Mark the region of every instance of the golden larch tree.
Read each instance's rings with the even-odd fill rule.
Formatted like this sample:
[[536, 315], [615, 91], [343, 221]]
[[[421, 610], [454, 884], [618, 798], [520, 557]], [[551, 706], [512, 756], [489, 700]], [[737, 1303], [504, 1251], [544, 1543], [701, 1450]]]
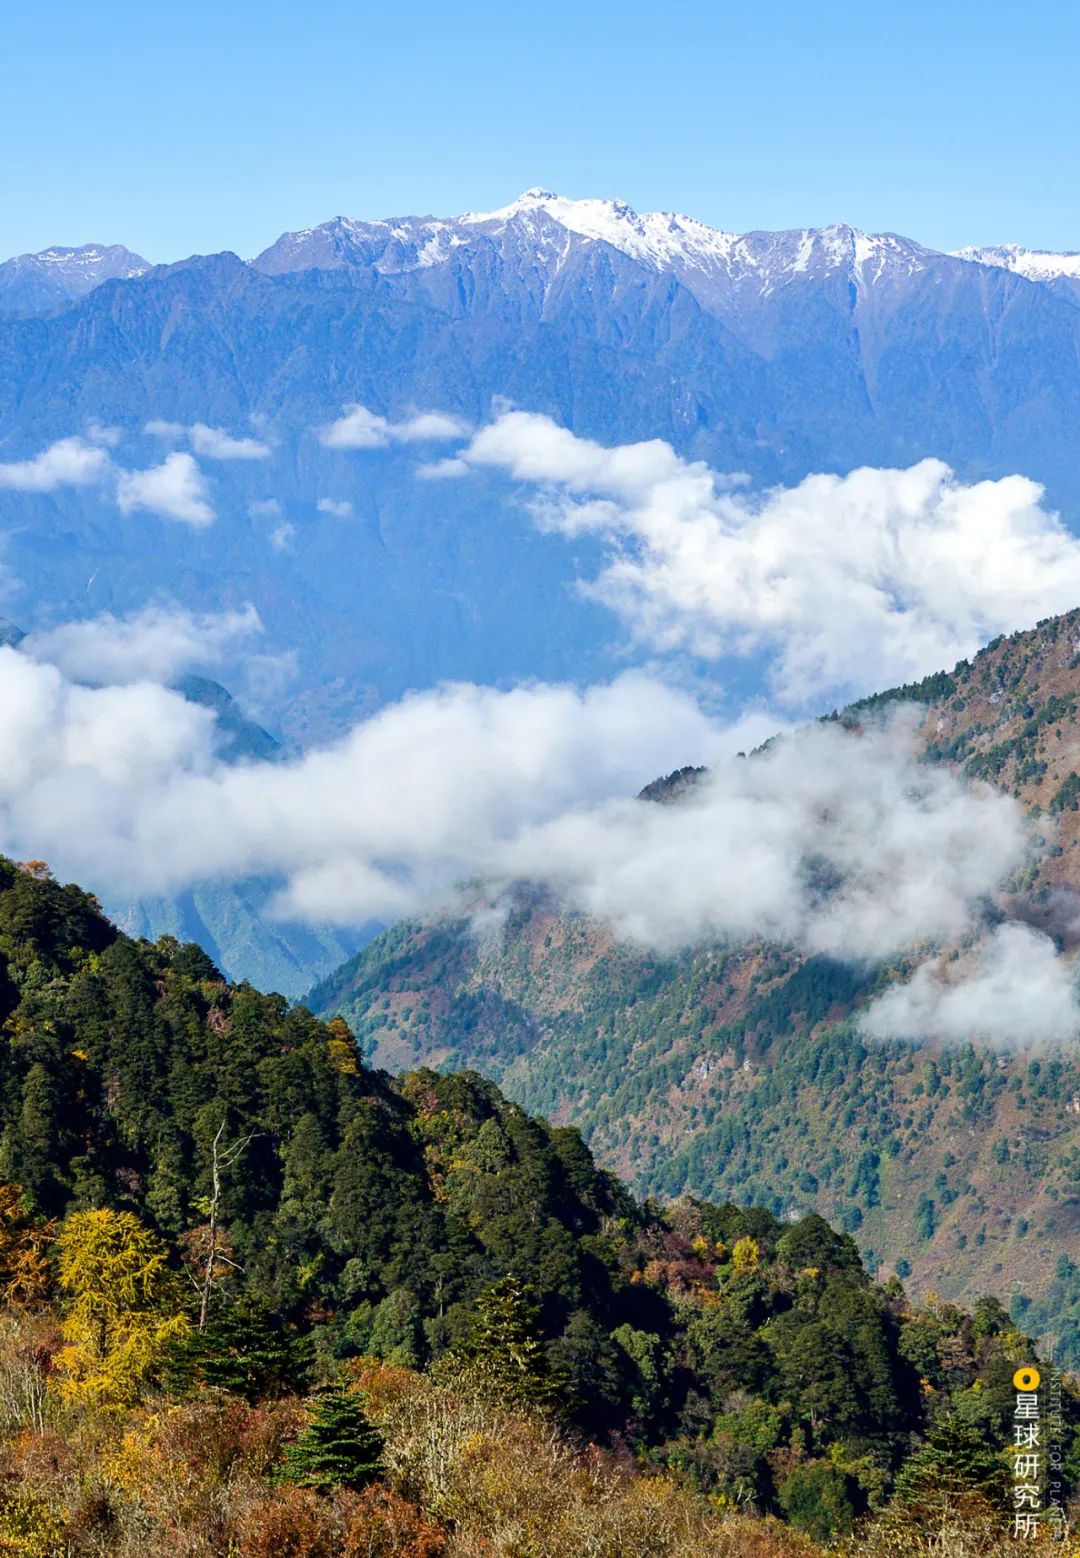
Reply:
[[58, 1356], [59, 1388], [65, 1399], [115, 1408], [135, 1401], [145, 1380], [170, 1343], [189, 1332], [190, 1321], [182, 1306], [183, 1294], [175, 1273], [168, 1267], [166, 1247], [133, 1213], [99, 1209], [75, 1213], [66, 1220], [57, 1238], [57, 1279], [63, 1302], [65, 1345]]

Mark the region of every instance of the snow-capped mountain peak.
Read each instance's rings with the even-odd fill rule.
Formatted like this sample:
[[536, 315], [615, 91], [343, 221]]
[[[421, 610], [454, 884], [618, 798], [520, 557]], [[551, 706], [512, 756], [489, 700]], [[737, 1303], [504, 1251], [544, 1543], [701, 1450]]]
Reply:
[[1017, 244], [1004, 244], [995, 246], [982, 247], [972, 246], [953, 251], [953, 257], [971, 262], [1008, 270], [1032, 280], [1043, 281], [1055, 278], [1080, 279], [1080, 253], [1072, 252], [1059, 253], [1027, 249]]
[[628, 203], [617, 199], [571, 199], [542, 188], [532, 188], [505, 207], [485, 213], [469, 212], [457, 219], [462, 226], [501, 231], [512, 224], [526, 224], [541, 214], [569, 232], [585, 239], [604, 242], [636, 259], [664, 269], [675, 257], [717, 258], [728, 255], [740, 236], [724, 232], [684, 215], [667, 211], [639, 214]]
[[89, 244], [77, 247], [54, 246], [38, 253], [21, 255], [0, 264], [0, 315], [56, 306], [82, 298], [103, 282], [116, 279], [129, 280], [141, 276], [151, 268], [148, 262], [122, 245]]
[[394, 274], [436, 268], [479, 245], [496, 245], [502, 256], [550, 278], [590, 245], [604, 244], [654, 273], [675, 277], [707, 307], [724, 311], [808, 278], [825, 281], [839, 273], [864, 298], [923, 271], [964, 261], [1010, 270], [1031, 280], [1080, 290], [1080, 254], [1048, 254], [1014, 245], [964, 249], [948, 255], [894, 233], [868, 233], [844, 223], [811, 228], [735, 233], [673, 211], [639, 212], [622, 199], [570, 198], [536, 185], [503, 207], [445, 218], [405, 217], [363, 222], [337, 217], [321, 226], [284, 235], [252, 263], [266, 273], [368, 266], [381, 273]]
[[48, 275], [60, 284], [70, 296], [79, 296], [107, 279], [131, 279], [141, 275], [151, 268], [148, 262], [122, 245], [89, 244], [77, 247], [55, 246], [37, 253], [20, 255], [6, 262], [0, 269], [7, 271]]
[[150, 268], [149, 263], [122, 245], [89, 244], [77, 247], [63, 247], [55, 246], [34, 255], [21, 256], [17, 262], [36, 262], [71, 275], [81, 273], [98, 278], [107, 273], [110, 278], [117, 277], [128, 279], [144, 273]]
[[764, 295], [805, 273], [844, 269], [858, 286], [877, 282], [888, 271], [907, 275], [941, 257], [934, 251], [894, 234], [866, 234], [844, 223], [821, 228], [740, 234], [712, 227], [693, 217], [670, 211], [639, 213], [622, 200], [569, 199], [542, 188], [532, 188], [505, 207], [485, 213], [469, 212], [452, 225], [493, 235], [514, 232], [535, 233], [538, 251], [544, 247], [542, 227], [550, 222], [577, 238], [606, 243], [649, 268], [674, 274], [700, 295], [712, 295], [717, 284], [751, 285]]

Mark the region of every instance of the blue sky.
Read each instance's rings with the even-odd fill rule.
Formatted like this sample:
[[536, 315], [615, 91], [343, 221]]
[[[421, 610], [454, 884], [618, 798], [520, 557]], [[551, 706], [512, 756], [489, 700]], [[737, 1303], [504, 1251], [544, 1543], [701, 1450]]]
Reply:
[[338, 214], [365, 216], [491, 208], [538, 183], [569, 195], [619, 195], [641, 209], [674, 207], [734, 231], [847, 220], [866, 229], [895, 229], [940, 247], [1011, 240], [1037, 247], [1080, 249], [1075, 172], [1080, 146], [1075, 74], [1080, 50], [1080, 7], [1070, 3], [945, 0], [878, 3], [782, 0], [768, 7], [717, 0], [670, 0], [666, 8], [633, 0], [555, 0], [542, 8], [501, 3], [358, 5], [356, 1], [196, 0], [164, 8], [123, 0], [10, 8], [5, 19], [5, 70], [0, 106], [5, 149], [0, 184], [0, 255], [89, 240], [125, 242], [155, 261], [224, 248], [252, 254], [284, 231]]

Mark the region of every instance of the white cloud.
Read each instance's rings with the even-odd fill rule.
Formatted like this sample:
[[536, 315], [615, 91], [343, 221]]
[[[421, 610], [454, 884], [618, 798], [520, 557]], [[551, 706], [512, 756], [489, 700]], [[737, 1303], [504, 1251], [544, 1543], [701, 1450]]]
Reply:
[[274, 528], [269, 537], [272, 548], [277, 551], [287, 550], [296, 534], [296, 528], [292, 523], [286, 522]]
[[280, 501], [274, 498], [268, 498], [253, 501], [249, 503], [247, 511], [250, 517], [254, 519], [267, 518], [279, 518], [282, 513], [282, 507]]
[[253, 719], [273, 718], [273, 705], [279, 701], [290, 686], [296, 683], [299, 675], [299, 659], [295, 650], [289, 650], [278, 653], [251, 654], [246, 657], [242, 669], [242, 697], [245, 710]]
[[927, 960], [907, 983], [891, 987], [865, 1012], [860, 1025], [869, 1038], [935, 1040], [952, 1044], [976, 1039], [998, 1048], [1041, 1047], [1073, 1040], [1080, 1030], [1075, 971], [1058, 953], [1050, 938], [1024, 925], [1009, 923], [997, 927], [976, 949], [973, 960], [955, 962], [943, 968]]
[[29, 634], [20, 648], [34, 658], [57, 666], [68, 677], [79, 682], [125, 684], [141, 680], [168, 682], [194, 665], [212, 665], [263, 630], [256, 608], [248, 604], [242, 610], [196, 614], [175, 606], [153, 605], [122, 618], [109, 613]]
[[216, 516], [210, 505], [205, 481], [194, 458], [188, 453], [175, 451], [168, 454], [161, 465], [143, 470], [119, 472], [117, 482], [117, 503], [124, 514], [139, 510], [151, 512], [163, 518], [201, 528], [212, 524]]
[[[457, 684], [409, 696], [360, 723], [343, 740], [289, 762], [230, 768], [213, 761], [212, 732], [171, 695], [142, 683], [96, 690], [72, 686], [55, 667], [0, 650], [0, 849], [49, 858], [56, 869], [115, 896], [176, 891], [200, 881], [275, 874], [284, 883], [279, 904], [293, 916], [346, 923], [416, 911], [470, 877], [501, 886], [523, 878], [545, 885], [571, 906], [610, 922], [619, 936], [660, 950], [758, 934], [846, 958], [882, 957], [963, 933], [984, 901], [1026, 856], [1027, 834], [1021, 809], [1013, 800], [917, 763], [912, 721], [901, 716], [862, 738], [831, 724], [797, 732], [756, 758], [724, 761], [681, 806], [627, 800], [647, 780], [683, 763], [712, 761], [746, 739], [708, 719], [693, 698], [637, 672], [584, 691], [544, 684], [506, 691]], [[134, 747], [152, 716], [145, 759]]]
[[247, 436], [236, 437], [222, 430], [197, 422], [189, 430], [192, 447], [197, 455], [218, 460], [246, 460], [267, 458], [272, 452], [267, 444]]
[[[156, 794], [180, 770], [194, 775], [211, 765], [213, 721], [209, 711], [190, 705], [179, 695], [148, 683], [98, 689], [75, 686], [55, 667], [35, 662], [22, 652], [0, 648], [0, 726], [8, 748], [0, 757], [0, 811], [5, 839], [51, 836], [58, 851], [76, 826], [99, 830], [105, 858], [120, 846], [126, 826], [122, 809], [136, 798]], [[50, 817], [51, 806], [71, 807], [81, 819]]]
[[418, 477], [425, 480], [439, 480], [458, 479], [469, 475], [472, 469], [465, 460], [454, 457], [449, 457], [433, 462], [423, 464], [416, 469]]
[[145, 425], [145, 432], [173, 443], [188, 439], [196, 455], [217, 460], [246, 460], [267, 458], [271, 453], [269, 445], [259, 440], [246, 436], [235, 437], [224, 430], [199, 422], [189, 425], [160, 420], [152, 420]]
[[1019, 475], [966, 486], [938, 461], [926, 460], [908, 470], [860, 469], [845, 477], [813, 475], [795, 487], [751, 494], [731, 490], [731, 483], [700, 462], [686, 462], [661, 440], [609, 448], [575, 436], [543, 416], [511, 411], [479, 431], [454, 460], [424, 468], [427, 476], [459, 474], [459, 465], [496, 468], [543, 489], [531, 506], [538, 525], [569, 536], [592, 533], [609, 542], [609, 561], [585, 590], [617, 612], [637, 638], [663, 652], [686, 651], [709, 658], [769, 651], [774, 657], [772, 680], [775, 693], [792, 707], [872, 690], [949, 666], [993, 636], [1073, 606], [1080, 597], [1080, 543], [1042, 503], [1042, 488]]
[[320, 441], [325, 447], [346, 450], [383, 448], [393, 443], [408, 443], [457, 439], [467, 435], [469, 425], [455, 416], [432, 412], [419, 413], [397, 422], [393, 422], [359, 404], [354, 403], [346, 406], [341, 417], [320, 430]]
[[105, 426], [95, 419], [90, 419], [86, 425], [86, 437], [93, 442], [113, 448], [121, 442], [123, 434], [120, 428]]
[[0, 651], [0, 848], [46, 856], [58, 870], [109, 893], [171, 892], [196, 881], [278, 873], [286, 883], [285, 900], [294, 912], [344, 922], [403, 911], [498, 858], [503, 844], [526, 828], [579, 803], [631, 791], [671, 761], [710, 755], [718, 735], [691, 700], [636, 675], [581, 693], [565, 687], [540, 686], [504, 692], [464, 685], [414, 695], [360, 723], [344, 740], [291, 762], [231, 768], [213, 762], [212, 733], [177, 696], [155, 688], [147, 761], [136, 764], [132, 747], [150, 718], [146, 684], [100, 689], [73, 687], [58, 670], [14, 651]]
[[33, 458], [15, 462], [0, 464], [0, 489], [40, 493], [53, 491], [62, 486], [86, 486], [106, 479], [111, 469], [111, 460], [105, 448], [97, 441], [79, 437], [69, 437], [57, 441]]
[[755, 758], [721, 764], [679, 806], [645, 806], [620, 799], [590, 810], [570, 810], [506, 842], [500, 863], [507, 875], [546, 882], [574, 907], [612, 924], [620, 936], [668, 952], [691, 944], [759, 935], [844, 959], [877, 959], [965, 932], [979, 906], [1024, 858], [1028, 845], [1023, 812], [1012, 800], [984, 788], [970, 788], [948, 771], [919, 765], [911, 710], [863, 736], [854, 736], [835, 723], [800, 729]]
[[348, 501], [339, 501], [328, 498], [320, 498], [317, 502], [317, 511], [322, 514], [338, 518], [350, 517], [353, 513], [353, 504]]

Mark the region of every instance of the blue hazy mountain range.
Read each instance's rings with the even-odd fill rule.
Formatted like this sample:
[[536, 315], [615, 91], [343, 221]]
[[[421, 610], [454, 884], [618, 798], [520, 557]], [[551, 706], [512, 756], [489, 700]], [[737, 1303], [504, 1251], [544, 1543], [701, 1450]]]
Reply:
[[[1021, 471], [1041, 481], [1071, 527], [1079, 527], [1080, 469], [1073, 450], [1080, 421], [1080, 260], [1007, 247], [946, 255], [896, 235], [865, 235], [847, 227], [732, 235], [673, 214], [640, 215], [616, 201], [568, 201], [535, 189], [499, 212], [448, 219], [338, 220], [283, 237], [251, 262], [225, 252], [152, 268], [123, 248], [51, 251], [0, 265], [0, 461], [22, 460], [94, 423], [115, 430], [126, 466], [160, 461], [163, 447], [146, 423], [204, 424], [268, 442], [270, 458], [205, 462], [217, 522], [200, 529], [118, 509], [94, 488], [0, 493], [5, 569], [20, 585], [4, 609], [28, 629], [107, 610], [126, 613], [164, 596], [200, 613], [255, 604], [265, 629], [261, 652], [291, 658], [291, 676], [260, 690], [259, 717], [291, 747], [310, 745], [403, 691], [445, 679], [599, 678], [626, 662], [609, 614], [574, 590], [595, 545], [540, 533], [498, 474], [453, 483], [418, 481], [415, 446], [349, 451], [323, 447], [317, 432], [352, 402], [392, 419], [432, 409], [478, 424], [505, 400], [609, 444], [661, 436], [681, 452], [763, 483], [794, 482], [809, 473], [942, 457], [967, 479]], [[342, 950], [321, 933], [304, 969], [258, 979], [301, 990]], [[249, 924], [234, 942], [207, 920], [205, 931], [234, 973], [254, 973]], [[169, 908], [184, 925], [234, 909]], [[243, 672], [226, 664], [212, 673], [239, 694]]]
[[[0, 322], [0, 460], [22, 459], [93, 421], [121, 430], [127, 464], [159, 460], [162, 444], [141, 430], [150, 419], [250, 432], [253, 417], [275, 444], [273, 459], [213, 466], [215, 525], [202, 531], [118, 511], [88, 490], [2, 495], [7, 564], [23, 585], [17, 607], [24, 626], [105, 609], [132, 610], [163, 591], [200, 611], [255, 602], [266, 628], [266, 649], [296, 652], [299, 682], [272, 712], [293, 741], [329, 735], [352, 713], [437, 678], [593, 675], [611, 662], [611, 620], [569, 588], [582, 563], [563, 539], [542, 535], [507, 500], [508, 484], [496, 475], [453, 484], [417, 481], [415, 448], [345, 452], [321, 447], [316, 432], [352, 401], [392, 418], [431, 408], [482, 422], [500, 396], [607, 443], [662, 436], [681, 451], [766, 484], [863, 464], [907, 464], [930, 453], [970, 478], [1020, 470], [1044, 482], [1069, 520], [1080, 498], [1073, 442], [1080, 419], [1080, 306], [1068, 255], [1036, 280], [1009, 266], [1007, 249], [992, 264], [941, 254], [896, 236], [866, 237], [846, 227], [733, 237], [680, 217], [640, 217], [619, 203], [561, 201], [538, 190], [488, 218], [343, 221], [284, 237], [249, 264], [228, 253], [196, 258], [102, 284], [64, 306]], [[319, 500], [353, 507], [349, 518], [316, 510]]]
[[75, 248], [54, 247], [39, 253], [19, 256], [0, 264], [0, 317], [26, 315], [46, 311], [84, 297], [106, 280], [130, 279], [143, 274], [151, 268], [149, 263], [123, 246], [91, 244]]

